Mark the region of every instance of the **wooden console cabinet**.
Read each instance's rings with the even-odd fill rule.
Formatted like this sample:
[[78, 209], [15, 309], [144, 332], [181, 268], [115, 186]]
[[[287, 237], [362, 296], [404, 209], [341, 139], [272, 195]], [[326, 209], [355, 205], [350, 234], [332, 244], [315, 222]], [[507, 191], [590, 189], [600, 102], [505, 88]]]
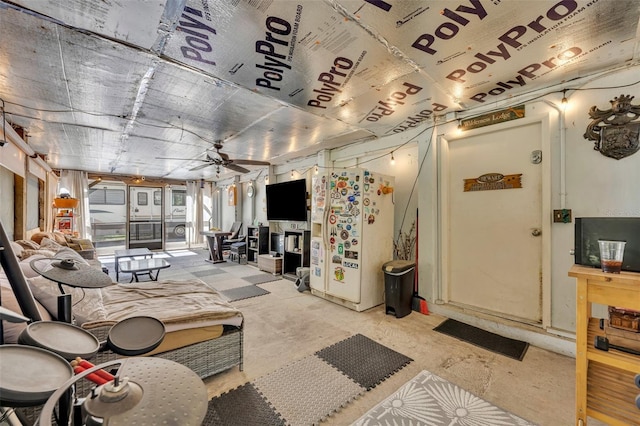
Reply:
[[274, 257], [268, 254], [262, 254], [258, 256], [258, 268], [264, 271], [269, 272], [275, 275], [280, 275], [282, 272], [282, 265], [283, 257]]
[[574, 265], [569, 272], [569, 276], [577, 278], [576, 322], [576, 426], [587, 426], [587, 416], [600, 420], [612, 426], [633, 425], [640, 425], [640, 409], [636, 407], [635, 399], [640, 393], [634, 382], [635, 375], [640, 373], [640, 356], [630, 354], [613, 349], [602, 351], [594, 347], [595, 336], [605, 334], [599, 327], [599, 319], [590, 317], [593, 303], [609, 306], [622, 307], [640, 311], [640, 273], [624, 272], [617, 274], [605, 273], [598, 269]]

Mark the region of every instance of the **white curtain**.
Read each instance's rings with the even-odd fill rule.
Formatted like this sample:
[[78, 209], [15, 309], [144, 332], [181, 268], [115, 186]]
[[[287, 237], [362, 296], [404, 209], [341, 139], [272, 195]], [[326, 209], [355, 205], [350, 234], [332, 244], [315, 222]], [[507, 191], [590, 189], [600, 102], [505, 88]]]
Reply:
[[203, 191], [200, 187], [200, 183], [196, 181], [187, 181], [187, 194], [186, 225], [187, 231], [186, 236], [186, 240], [189, 247], [195, 244], [204, 244], [204, 236], [202, 236], [200, 232], [204, 229], [203, 216]]
[[60, 180], [60, 189], [67, 189], [71, 197], [79, 200], [78, 207], [74, 210], [76, 230], [81, 238], [91, 239], [91, 227], [88, 192], [89, 193], [87, 172], [72, 170], [62, 170]]

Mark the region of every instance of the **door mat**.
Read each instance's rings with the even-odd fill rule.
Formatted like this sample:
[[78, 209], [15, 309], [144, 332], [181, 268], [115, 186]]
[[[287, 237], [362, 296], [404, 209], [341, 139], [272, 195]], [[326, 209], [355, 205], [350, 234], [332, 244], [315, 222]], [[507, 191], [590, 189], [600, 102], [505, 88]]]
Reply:
[[424, 370], [405, 384], [394, 393], [366, 413], [355, 422], [353, 426], [423, 425], [455, 425], [478, 426], [498, 425], [509, 426], [534, 426], [534, 424], [517, 416], [499, 408], [467, 391], [428, 371]]
[[[386, 379], [413, 360], [364, 336], [358, 334], [266, 375], [212, 399], [209, 403], [209, 409], [202, 425], [291, 425], [298, 426], [318, 424], [368, 390]], [[364, 378], [365, 385], [356, 381], [353, 377]], [[375, 360], [370, 364], [371, 354]]]
[[231, 302], [246, 299], [263, 295], [270, 294], [270, 292], [255, 285], [249, 285], [247, 286], [234, 288], [226, 290], [220, 291], [221, 294], [227, 298], [229, 302]]
[[436, 331], [451, 336], [496, 353], [521, 361], [527, 351], [529, 343], [501, 336], [481, 329], [452, 319], [447, 319], [433, 329]]

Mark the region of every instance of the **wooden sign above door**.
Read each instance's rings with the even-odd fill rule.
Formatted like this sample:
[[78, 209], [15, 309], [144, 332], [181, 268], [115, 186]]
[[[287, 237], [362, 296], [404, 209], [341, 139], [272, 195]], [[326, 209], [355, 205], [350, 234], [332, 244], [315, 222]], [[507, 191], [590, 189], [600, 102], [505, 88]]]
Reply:
[[464, 179], [464, 192], [479, 191], [492, 190], [509, 189], [522, 188], [521, 174], [504, 175], [499, 173], [489, 173], [480, 176], [477, 178]]
[[506, 109], [462, 120], [460, 122], [459, 128], [463, 131], [477, 128], [492, 125], [525, 117], [525, 108], [523, 104]]

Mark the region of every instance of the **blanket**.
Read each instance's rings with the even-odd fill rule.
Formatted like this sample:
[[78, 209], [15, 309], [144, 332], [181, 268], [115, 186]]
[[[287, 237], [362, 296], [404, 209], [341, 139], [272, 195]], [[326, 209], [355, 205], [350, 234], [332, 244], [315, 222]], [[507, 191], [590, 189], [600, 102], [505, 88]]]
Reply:
[[113, 325], [119, 321], [134, 316], [150, 316], [158, 318], [166, 325], [176, 325], [195, 322], [218, 321], [241, 315], [240, 311], [230, 305], [220, 294], [206, 286], [201, 280], [164, 280], [159, 282], [154, 281], [123, 285], [115, 285], [101, 289], [101, 309], [99, 317], [85, 322], [82, 327], [86, 329], [96, 327]]
[[[175, 328], [195, 323], [214, 323], [239, 325], [242, 320], [241, 312], [229, 304], [221, 294], [205, 285], [201, 280], [172, 280], [150, 281], [128, 284], [118, 284], [98, 289], [87, 289], [75, 288], [68, 291], [72, 294], [73, 312], [76, 323], [86, 329], [90, 329], [105, 326], [111, 326], [124, 319], [136, 316], [150, 316], [159, 319], [166, 325]], [[54, 299], [60, 294], [57, 284], [40, 277], [31, 281], [31, 287], [37, 299], [41, 300], [47, 296]], [[53, 299], [49, 304], [56, 305]]]

